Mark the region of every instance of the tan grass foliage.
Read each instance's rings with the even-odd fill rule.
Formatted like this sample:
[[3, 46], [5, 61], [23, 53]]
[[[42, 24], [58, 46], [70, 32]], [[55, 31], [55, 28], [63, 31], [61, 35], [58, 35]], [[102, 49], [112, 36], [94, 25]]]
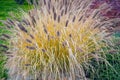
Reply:
[[10, 40], [11, 46], [9, 50], [12, 54], [12, 57], [9, 58], [7, 63], [7, 67], [9, 70], [9, 72], [11, 80], [32, 80], [30, 79], [39, 80], [66, 80], [78, 80], [76, 79], [88, 80], [85, 76], [84, 70], [82, 64], [85, 64], [93, 58], [98, 59], [102, 58], [101, 54], [102, 56], [105, 52], [101, 50], [104, 46], [108, 46], [108, 41], [106, 40], [110, 39], [110, 36], [111, 32], [107, 32], [106, 26], [109, 26], [109, 21], [102, 21], [103, 18], [100, 18], [100, 15], [99, 10], [103, 8], [98, 9], [93, 11], [89, 14], [89, 9], [90, 1], [88, 0], [68, 0], [70, 1], [62, 0], [40, 0], [40, 2], [34, 4], [38, 7], [28, 12], [30, 13], [28, 13], [22, 12], [24, 18], [20, 21], [15, 19], [16, 20], [8, 20], [7, 22], [7, 26], [10, 30], [10, 25], [14, 26], [11, 30], [13, 33]]

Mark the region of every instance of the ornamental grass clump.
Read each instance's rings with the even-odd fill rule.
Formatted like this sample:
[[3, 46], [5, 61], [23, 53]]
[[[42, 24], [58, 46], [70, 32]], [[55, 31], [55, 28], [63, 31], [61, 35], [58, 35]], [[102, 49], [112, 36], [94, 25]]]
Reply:
[[67, 80], [87, 80], [83, 67], [83, 63], [85, 65], [91, 65], [86, 62], [88, 62], [94, 58], [98, 60], [104, 60], [102, 56], [104, 52], [102, 48], [106, 46], [109, 46], [110, 40], [108, 41], [112, 32], [111, 30], [110, 32], [107, 26], [111, 25], [109, 21], [103, 21], [101, 20], [105, 18], [100, 17], [99, 10], [103, 8], [102, 6], [100, 9], [95, 10], [91, 13], [89, 13], [89, 6], [91, 2], [88, 0], [68, 0], [70, 1], [64, 0], [39, 0], [35, 5], [35, 9], [30, 10], [29, 13], [22, 12], [23, 16], [22, 20], [12, 19], [13, 20], [8, 19], [5, 23], [7, 27], [12, 33], [10, 36], [10, 46], [8, 51], [10, 56], [7, 61], [6, 65], [9, 71], [10, 79], [13, 80]]

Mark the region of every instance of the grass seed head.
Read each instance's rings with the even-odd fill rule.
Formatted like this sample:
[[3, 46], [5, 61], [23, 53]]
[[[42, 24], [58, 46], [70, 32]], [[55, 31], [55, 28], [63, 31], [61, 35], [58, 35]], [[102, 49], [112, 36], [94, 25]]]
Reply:
[[9, 24], [14, 24], [12, 30], [10, 30], [15, 32], [11, 38], [11, 45], [12, 47], [10, 49], [13, 54], [13, 57], [9, 58], [7, 65], [9, 70], [10, 78], [14, 80], [19, 78], [23, 80], [33, 79], [48, 80], [62, 80], [66, 78], [67, 80], [71, 78], [72, 80], [76, 80], [77, 78], [82, 79], [86, 79], [82, 65], [82, 64], [86, 63], [93, 58], [98, 58], [102, 57], [99, 55], [101, 55], [99, 51], [102, 51], [102, 47], [107, 46], [107, 40], [110, 36], [105, 36], [111, 33], [106, 31], [108, 30], [106, 29], [108, 28], [104, 27], [109, 25], [109, 21], [101, 21], [102, 18], [100, 17], [99, 10], [102, 8], [92, 11], [89, 15], [89, 6], [91, 2], [90, 0], [38, 0], [37, 5], [38, 6], [34, 9], [29, 11], [29, 13], [23, 13], [23, 19], [20, 21], [13, 20], [9, 20]]

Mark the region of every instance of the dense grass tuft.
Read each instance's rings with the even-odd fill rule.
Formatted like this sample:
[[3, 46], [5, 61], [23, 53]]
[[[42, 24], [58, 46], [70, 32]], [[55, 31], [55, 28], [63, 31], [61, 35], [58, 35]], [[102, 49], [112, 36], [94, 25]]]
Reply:
[[[21, 8], [25, 11], [29, 10], [30, 8], [31, 10], [31, 6], [26, 3], [23, 4], [25, 5], [21, 5], [15, 4], [17, 3], [13, 0], [0, 0], [0, 76], [0, 80], [8, 78], [7, 77], [7, 71], [4, 66], [6, 62], [7, 59], [5, 55], [4, 54], [7, 50], [7, 48], [3, 48], [7, 45], [9, 45], [8, 40], [6, 40], [6, 38], [3, 36], [1, 35], [5, 34], [9, 34], [11, 32], [9, 31], [5, 28], [3, 23], [1, 22], [2, 20], [6, 20], [7, 18], [11, 18], [11, 14], [15, 14], [19, 13], [19, 9]], [[4, 39], [2, 38], [4, 37]]]
[[[109, 50], [105, 48], [109, 48], [115, 44], [111, 41], [111, 34], [114, 32], [107, 26], [112, 26], [111, 22], [113, 22], [116, 20], [110, 20], [106, 21], [103, 19], [105, 18], [100, 16], [100, 12], [99, 11], [104, 8], [103, 7], [99, 7], [101, 8], [94, 10], [89, 13], [89, 7], [91, 2], [86, 0], [85, 1], [79, 0], [72, 0], [68, 1], [60, 0], [62, 1], [50, 0], [43, 0], [43, 2], [39, 2], [34, 6], [38, 5], [35, 9], [31, 10], [27, 13], [23, 11], [21, 11], [22, 15], [23, 13], [22, 20], [13, 19], [9, 19], [6, 21], [6, 25], [9, 31], [10, 31], [15, 34], [9, 35], [11, 37], [10, 42], [11, 46], [9, 48], [8, 52], [10, 53], [8, 61], [6, 65], [9, 70], [9, 74], [11, 79], [15, 80], [15, 79], [19, 80], [20, 79], [25, 80], [29, 79], [33, 79], [48, 80], [48, 79], [55, 80], [69, 79], [69, 78], [73, 80], [82, 79], [87, 79], [87, 77], [85, 73], [84, 68], [89, 69], [89, 68], [93, 68], [94, 66], [88, 63], [94, 58], [97, 62], [102, 61], [111, 66], [106, 60], [105, 55], [105, 53], [109, 51]], [[94, 68], [92, 71], [94, 72]], [[117, 18], [116, 21], [118, 20]]]
[[[114, 29], [113, 25], [115, 25], [116, 21], [119, 22], [119, 19], [113, 19], [106, 21], [106, 19], [100, 15], [100, 10], [104, 10], [107, 6], [103, 4], [102, 6], [94, 10], [89, 9], [91, 2], [87, 0], [81, 1], [83, 0], [72, 0], [68, 1], [62, 0], [41, 0], [40, 4], [34, 2], [35, 8], [27, 12], [25, 11], [32, 8], [26, 2], [24, 5], [20, 5], [16, 4], [13, 0], [7, 1], [1, 0], [0, 3], [2, 3], [0, 15], [1, 15], [0, 19], [5, 19], [8, 17], [12, 19], [7, 19], [7, 21], [2, 23], [6, 24], [6, 27], [0, 27], [0, 50], [7, 53], [8, 59], [6, 65], [8, 70], [9, 78], [12, 80], [28, 80], [32, 79], [45, 80], [55, 80], [70, 79], [74, 80], [85, 79], [85, 80], [89, 79], [100, 80], [104, 79], [108, 80], [112, 80], [114, 79], [119, 80], [119, 73], [116, 72], [119, 71], [119, 48], [119, 46], [116, 45], [120, 43], [114, 40], [113, 42], [111, 34], [113, 33]], [[4, 66], [7, 58], [0, 54], [0, 78], [7, 77], [6, 70]], [[26, 10], [21, 10], [20, 8], [24, 8]], [[12, 17], [8, 15], [12, 13]], [[115, 76], [109, 76], [114, 75]]]

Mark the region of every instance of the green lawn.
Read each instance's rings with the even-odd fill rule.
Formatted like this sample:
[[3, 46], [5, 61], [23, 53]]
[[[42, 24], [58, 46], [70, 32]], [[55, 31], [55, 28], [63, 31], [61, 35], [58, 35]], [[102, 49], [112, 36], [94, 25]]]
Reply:
[[0, 0], [0, 19], [5, 19], [11, 16], [9, 14], [11, 13], [9, 12], [14, 12], [14, 13], [18, 12], [21, 7], [23, 10], [27, 10], [31, 8], [31, 6], [29, 4], [25, 3], [24, 4], [24, 5], [15, 4], [17, 3], [13, 0]]

